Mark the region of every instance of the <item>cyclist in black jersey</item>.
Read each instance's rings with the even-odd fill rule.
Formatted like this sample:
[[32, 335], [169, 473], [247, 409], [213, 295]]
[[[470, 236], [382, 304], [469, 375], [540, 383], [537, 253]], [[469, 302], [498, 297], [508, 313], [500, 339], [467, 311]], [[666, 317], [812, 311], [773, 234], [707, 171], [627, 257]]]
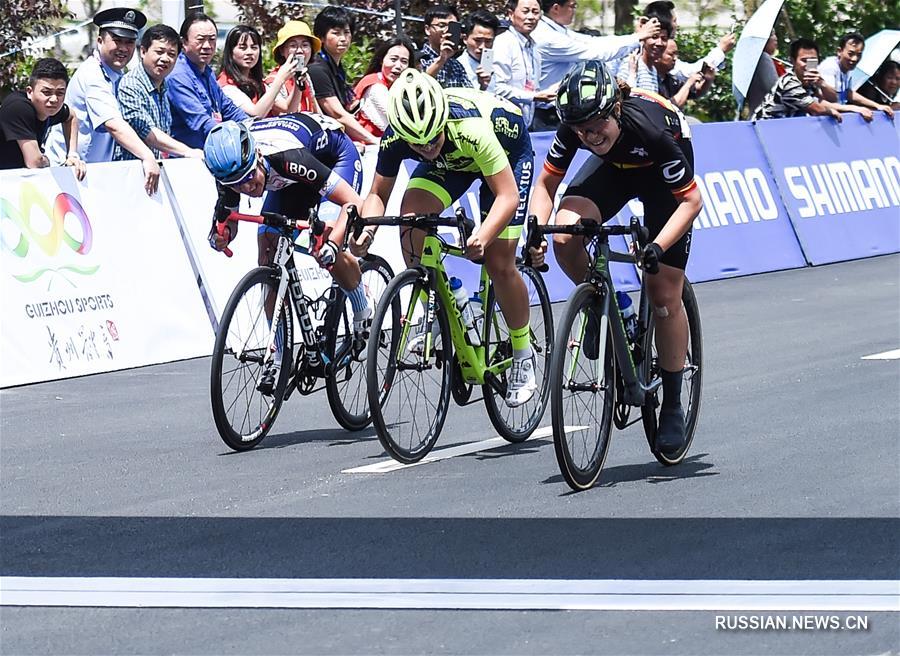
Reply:
[[[556, 225], [572, 225], [583, 218], [611, 220], [630, 199], [639, 198], [644, 204], [644, 221], [652, 240], [637, 257], [647, 276], [647, 287], [655, 313], [657, 346], [662, 370], [663, 394], [657, 445], [663, 453], [676, 453], [683, 443], [685, 431], [680, 395], [689, 332], [681, 300], [684, 274], [689, 255], [692, 223], [702, 208], [702, 200], [695, 179], [689, 126], [678, 108], [659, 95], [618, 83], [601, 61], [584, 61], [575, 66], [561, 82], [555, 106], [562, 122], [534, 188], [530, 210], [543, 225], [548, 222], [557, 190], [578, 148], [586, 148], [592, 153], [564, 193], [556, 213]], [[565, 274], [577, 284], [584, 280], [589, 264], [583, 239], [569, 235], [554, 235], [554, 253]], [[531, 251], [536, 264], [542, 263], [547, 243]]]

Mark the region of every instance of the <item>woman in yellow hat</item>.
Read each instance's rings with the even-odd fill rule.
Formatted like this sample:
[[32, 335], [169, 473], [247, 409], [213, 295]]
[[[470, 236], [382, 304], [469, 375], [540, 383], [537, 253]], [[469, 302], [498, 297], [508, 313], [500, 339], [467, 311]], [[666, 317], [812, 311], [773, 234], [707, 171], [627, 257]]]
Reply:
[[271, 71], [265, 80], [267, 86], [275, 83], [281, 68], [286, 65], [290, 56], [297, 60], [295, 75], [287, 80], [281, 88], [272, 108], [269, 112], [269, 116], [300, 111], [321, 113], [307, 71], [307, 67], [313, 57], [321, 48], [321, 41], [313, 35], [308, 25], [302, 21], [290, 20], [278, 31], [276, 43], [273, 49], [273, 56], [279, 65]]

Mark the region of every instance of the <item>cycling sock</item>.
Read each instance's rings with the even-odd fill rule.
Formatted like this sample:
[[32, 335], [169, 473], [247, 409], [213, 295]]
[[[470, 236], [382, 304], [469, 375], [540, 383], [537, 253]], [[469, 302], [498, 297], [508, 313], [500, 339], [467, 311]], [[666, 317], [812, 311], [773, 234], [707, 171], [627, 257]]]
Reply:
[[668, 409], [681, 409], [681, 393], [683, 374], [683, 369], [676, 372], [671, 372], [661, 369], [663, 393], [662, 407]]
[[364, 284], [360, 281], [359, 285], [353, 290], [349, 291], [345, 289], [343, 290], [350, 301], [355, 314], [358, 314], [368, 307], [368, 301], [366, 297]]
[[516, 359], [525, 359], [532, 356], [532, 350], [530, 342], [530, 327], [527, 323], [523, 327], [515, 329], [510, 328], [509, 332], [511, 343], [513, 350], [513, 357]]

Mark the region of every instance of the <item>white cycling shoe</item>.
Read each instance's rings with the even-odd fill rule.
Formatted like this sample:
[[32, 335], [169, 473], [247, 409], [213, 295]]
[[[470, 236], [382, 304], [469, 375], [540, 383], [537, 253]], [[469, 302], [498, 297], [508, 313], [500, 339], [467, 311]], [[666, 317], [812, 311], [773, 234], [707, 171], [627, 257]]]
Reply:
[[523, 359], [514, 359], [508, 376], [507, 392], [505, 400], [507, 406], [513, 408], [518, 407], [528, 402], [534, 395], [537, 389], [535, 370], [535, 359], [533, 355]]

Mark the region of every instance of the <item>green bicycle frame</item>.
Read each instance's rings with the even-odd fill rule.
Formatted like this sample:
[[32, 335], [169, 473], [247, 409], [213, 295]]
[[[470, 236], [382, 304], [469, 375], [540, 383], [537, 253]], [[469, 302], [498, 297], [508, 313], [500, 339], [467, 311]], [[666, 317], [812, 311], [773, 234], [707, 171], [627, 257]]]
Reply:
[[[639, 373], [625, 329], [624, 323], [609, 268], [611, 250], [607, 240], [600, 240], [597, 244], [597, 254], [587, 280], [599, 290], [607, 290], [602, 295], [602, 305], [600, 309], [600, 349], [597, 361], [598, 378], [602, 376], [602, 370], [605, 357], [607, 330], [612, 329], [612, 343], [616, 360], [624, 385], [624, 402], [633, 406], [644, 405], [646, 393], [658, 387], [660, 380], [648, 387], [641, 382]], [[570, 381], [574, 376], [578, 353], [572, 360], [572, 367], [569, 373]], [[585, 319], [580, 328], [580, 341], [582, 343], [587, 324]], [[639, 324], [643, 333], [647, 317], [639, 317]], [[606, 317], [616, 317], [614, 321], [608, 322]], [[626, 257], [621, 261], [630, 262]]]
[[[424, 360], [428, 360], [432, 352], [432, 327], [435, 320], [435, 292], [439, 298], [448, 318], [451, 340], [465, 383], [483, 385], [497, 377], [511, 367], [512, 357], [486, 367], [485, 345], [473, 346], [467, 338], [467, 329], [449, 284], [449, 279], [443, 264], [443, 258], [447, 255], [464, 257], [463, 248], [446, 244], [430, 231], [425, 238], [419, 266], [424, 270], [429, 283], [420, 300], [426, 302]], [[405, 352], [414, 313], [417, 303], [410, 299], [399, 342], [400, 353]], [[479, 292], [480, 297], [485, 301], [489, 282], [487, 271], [482, 265]], [[488, 331], [482, 337], [484, 343]], [[495, 312], [494, 321], [498, 318]]]

